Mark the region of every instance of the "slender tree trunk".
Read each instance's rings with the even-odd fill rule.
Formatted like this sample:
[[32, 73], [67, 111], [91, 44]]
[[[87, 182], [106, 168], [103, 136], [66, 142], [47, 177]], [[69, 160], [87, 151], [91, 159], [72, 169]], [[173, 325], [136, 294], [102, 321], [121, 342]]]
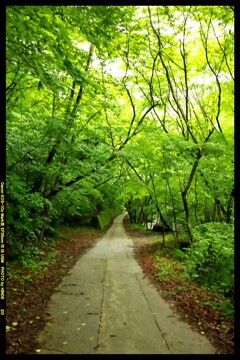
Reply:
[[43, 216], [44, 217], [44, 221], [42, 227], [42, 228], [38, 241], [38, 247], [41, 248], [43, 239], [44, 232], [48, 221], [49, 207], [49, 205], [45, 205]]
[[231, 223], [231, 218], [233, 205], [234, 199], [234, 188], [233, 186], [231, 193], [227, 206], [226, 217], [226, 221], [227, 223]]
[[174, 200], [171, 190], [170, 184], [168, 180], [167, 181], [167, 185], [169, 189], [169, 191], [171, 198], [173, 214], [175, 229], [175, 231], [173, 231], [174, 241], [175, 239], [175, 246], [178, 242], [178, 235], [177, 224], [176, 213], [175, 209]]
[[195, 203], [194, 207], [195, 217], [196, 225], [198, 222], [198, 213], [197, 209], [198, 207], [198, 203], [197, 188], [197, 178], [196, 176], [195, 183]]
[[193, 240], [192, 231], [191, 227], [190, 216], [188, 204], [187, 199], [187, 194], [184, 192], [182, 192], [182, 197], [185, 213], [186, 223], [189, 235], [190, 242], [194, 241]]
[[189, 235], [190, 241], [191, 242], [193, 241], [191, 225], [190, 220], [190, 216], [188, 204], [187, 199], [187, 194], [193, 180], [199, 161], [202, 156], [202, 150], [200, 147], [198, 150], [197, 158], [194, 163], [188, 179], [188, 181], [185, 187], [182, 191], [181, 193], [184, 207], [186, 220], [187, 227]]

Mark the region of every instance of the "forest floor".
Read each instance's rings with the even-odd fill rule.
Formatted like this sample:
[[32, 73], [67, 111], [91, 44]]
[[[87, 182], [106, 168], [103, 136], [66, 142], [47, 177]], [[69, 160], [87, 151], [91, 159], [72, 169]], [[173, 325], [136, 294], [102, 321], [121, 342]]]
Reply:
[[[70, 240], [55, 238], [56, 248], [51, 252], [45, 254], [51, 260], [51, 253], [55, 255], [49, 263], [39, 270], [35, 271], [31, 269], [27, 270], [20, 266], [13, 266], [10, 273], [16, 274], [7, 280], [7, 290], [6, 323], [7, 327], [6, 338], [6, 354], [26, 354], [33, 353], [37, 350], [35, 338], [50, 320], [50, 314], [46, 313], [47, 304], [56, 287], [81, 256], [99, 240], [109, 227], [103, 230], [83, 229], [70, 229], [62, 231], [63, 235], [67, 236]], [[170, 302], [172, 309], [178, 313], [184, 321], [190, 324], [195, 330], [205, 334], [215, 347], [219, 354], [234, 354], [234, 324], [230, 321], [224, 321], [220, 313], [210, 307], [201, 306], [204, 300], [209, 301], [208, 295], [203, 292], [201, 288], [188, 284], [187, 293], [185, 287], [178, 283], [161, 281], [156, 276], [156, 269], [151, 257], [156, 249], [153, 244], [157, 234], [150, 231], [148, 235], [128, 226], [126, 219], [124, 225], [133, 242], [135, 256], [143, 270], [144, 274], [149, 277], [163, 298]], [[182, 288], [182, 291], [175, 291]]]

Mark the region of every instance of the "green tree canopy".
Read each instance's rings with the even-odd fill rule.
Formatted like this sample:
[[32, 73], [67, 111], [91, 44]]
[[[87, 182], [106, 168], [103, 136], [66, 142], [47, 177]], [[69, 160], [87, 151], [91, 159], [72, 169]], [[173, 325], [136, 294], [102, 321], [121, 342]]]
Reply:
[[91, 218], [101, 211], [125, 205], [132, 216], [133, 221], [142, 223], [156, 215], [165, 226], [172, 228], [172, 224], [181, 223], [188, 232], [190, 240], [194, 240], [192, 228], [204, 222], [223, 222], [232, 223], [234, 218], [234, 146], [233, 142], [234, 92], [234, 9], [230, 6], [48, 6], [6, 6], [6, 90], [7, 126], [7, 212], [8, 245], [19, 249], [29, 243], [39, 244], [44, 243], [46, 227], [66, 221], [75, 216]]

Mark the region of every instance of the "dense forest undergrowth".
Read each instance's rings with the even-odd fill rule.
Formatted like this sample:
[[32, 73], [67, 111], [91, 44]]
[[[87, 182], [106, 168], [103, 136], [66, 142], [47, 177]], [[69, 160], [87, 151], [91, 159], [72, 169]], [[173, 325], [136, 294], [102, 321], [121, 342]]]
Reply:
[[[72, 228], [59, 231], [59, 237], [52, 237], [52, 248], [44, 251], [43, 259], [37, 259], [32, 263], [20, 265], [16, 262], [9, 262], [8, 267], [7, 291], [6, 342], [6, 354], [22, 354], [35, 353], [37, 349], [36, 338], [45, 325], [50, 326], [53, 320], [46, 310], [48, 302], [56, 287], [74, 264], [106, 231], [108, 227], [103, 230]], [[163, 298], [170, 302], [172, 309], [178, 313], [184, 321], [188, 322], [195, 330], [207, 336], [216, 348], [219, 354], [234, 354], [234, 328], [233, 313], [229, 316], [224, 315], [218, 310], [222, 298], [216, 292], [211, 294], [207, 289], [193, 282], [182, 277], [184, 267], [168, 246], [163, 250], [162, 245], [159, 241], [160, 235], [152, 231], [148, 231], [130, 224], [128, 217], [124, 218], [124, 226], [133, 243], [135, 256], [143, 270], [156, 287]]]

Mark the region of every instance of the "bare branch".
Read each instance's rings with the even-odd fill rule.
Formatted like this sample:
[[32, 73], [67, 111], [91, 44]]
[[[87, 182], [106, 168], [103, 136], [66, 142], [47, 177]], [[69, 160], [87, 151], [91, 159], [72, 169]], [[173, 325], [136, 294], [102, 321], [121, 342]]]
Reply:
[[210, 20], [213, 31], [216, 38], [219, 46], [222, 52], [223, 52], [223, 56], [225, 60], [226, 64], [227, 67], [229, 72], [232, 79], [234, 80], [234, 77], [230, 68], [227, 57], [225, 49], [222, 47], [221, 42], [220, 42], [215, 30], [215, 29], [211, 20]]
[[202, 23], [200, 19], [199, 18], [201, 29], [201, 35], [203, 46], [205, 51], [205, 55], [207, 63], [211, 71], [215, 77], [218, 89], [218, 99], [217, 108], [216, 121], [218, 125], [219, 130], [222, 134], [222, 131], [219, 120], [220, 113], [221, 107], [221, 85], [219, 80], [218, 73], [219, 72], [221, 68], [222, 62], [220, 64], [218, 72], [216, 71], [213, 68], [209, 59], [208, 46], [208, 37], [211, 21], [212, 20], [209, 21], [207, 31], [205, 35], [205, 32], [203, 30]]

